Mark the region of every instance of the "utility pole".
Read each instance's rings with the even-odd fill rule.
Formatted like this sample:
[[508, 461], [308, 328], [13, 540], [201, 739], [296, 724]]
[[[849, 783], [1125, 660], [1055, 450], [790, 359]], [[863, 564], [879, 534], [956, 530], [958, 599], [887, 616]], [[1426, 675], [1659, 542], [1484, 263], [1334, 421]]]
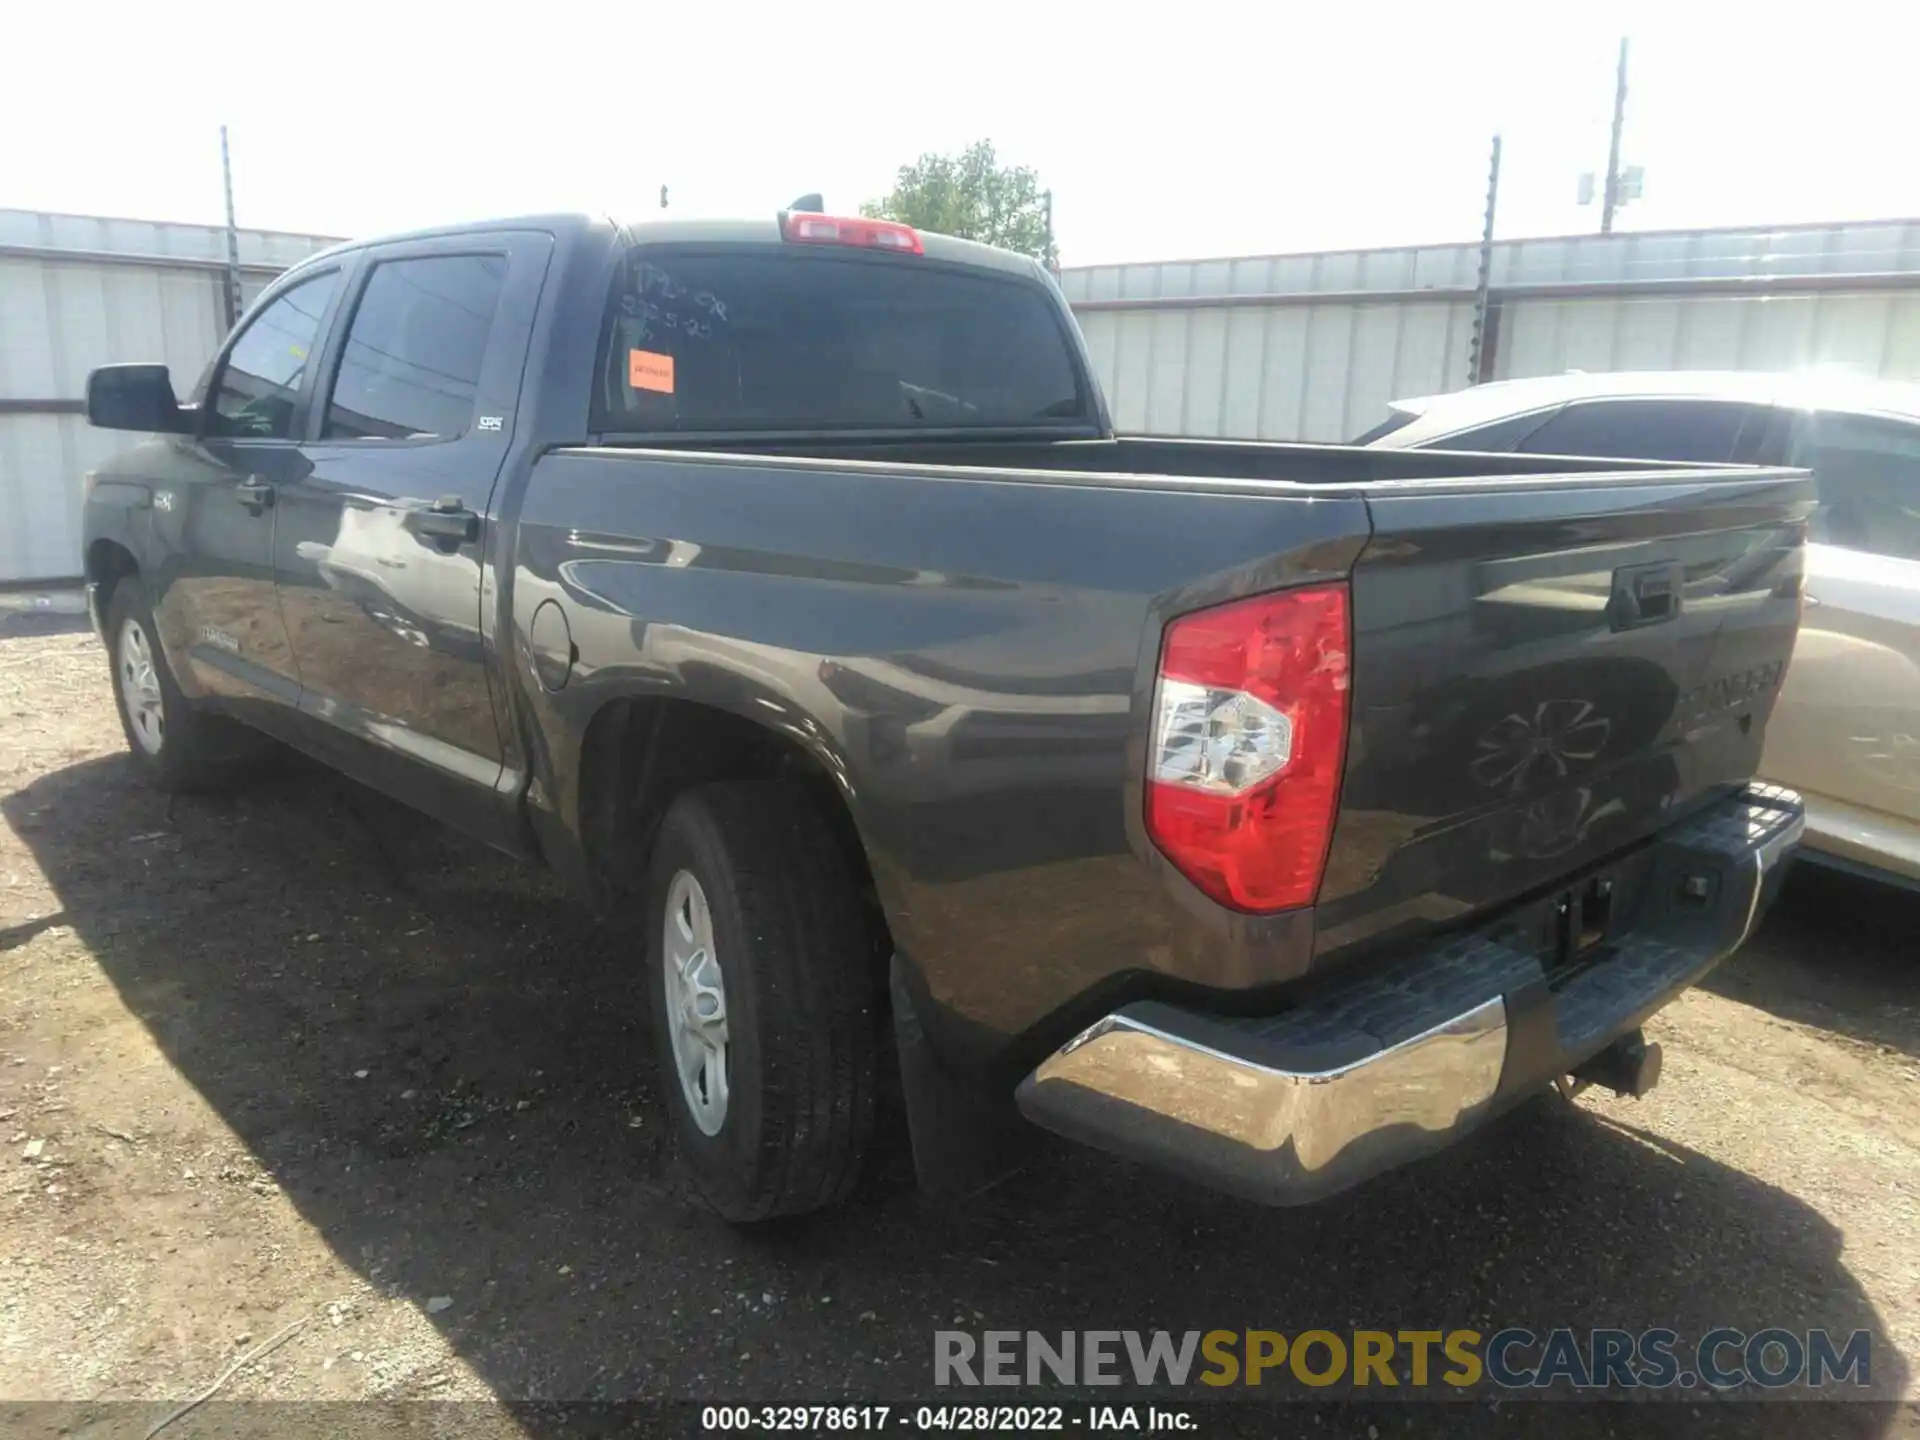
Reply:
[[1047, 189], [1043, 194], [1044, 229], [1047, 255], [1046, 263], [1049, 269], [1057, 274], [1058, 263], [1054, 240], [1053, 215], [1053, 197], [1051, 189]]
[[1477, 384], [1489, 377], [1485, 372], [1491, 370], [1492, 348], [1495, 338], [1490, 310], [1490, 285], [1494, 233], [1501, 159], [1502, 137], [1496, 133], [1492, 138], [1487, 196], [1479, 258], [1470, 357], [1469, 385]]
[[227, 322], [229, 329], [239, 320], [241, 312], [241, 297], [237, 232], [227, 125], [220, 126], [220, 141], [225, 207], [227, 257], [224, 284]]
[[1601, 234], [1611, 234], [1616, 210], [1620, 200], [1620, 167], [1622, 136], [1627, 90], [1628, 56], [1628, 39], [1624, 36], [1620, 42], [1608, 164], [1603, 193]]

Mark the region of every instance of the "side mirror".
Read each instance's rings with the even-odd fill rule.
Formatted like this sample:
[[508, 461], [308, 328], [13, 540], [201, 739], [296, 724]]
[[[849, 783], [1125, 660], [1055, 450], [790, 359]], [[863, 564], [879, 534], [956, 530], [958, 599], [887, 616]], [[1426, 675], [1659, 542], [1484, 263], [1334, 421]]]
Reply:
[[184, 434], [189, 428], [189, 416], [175, 396], [167, 366], [156, 364], [119, 364], [94, 369], [89, 376], [87, 390], [87, 413], [90, 425], [106, 429]]

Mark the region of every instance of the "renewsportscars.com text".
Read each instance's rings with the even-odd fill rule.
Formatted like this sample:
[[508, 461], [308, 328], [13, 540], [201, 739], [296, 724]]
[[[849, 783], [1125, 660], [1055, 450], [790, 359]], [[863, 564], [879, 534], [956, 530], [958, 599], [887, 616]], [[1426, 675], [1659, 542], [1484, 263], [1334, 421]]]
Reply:
[[1871, 1336], [1861, 1329], [1839, 1338], [1825, 1330], [1715, 1328], [1688, 1342], [1672, 1329], [1529, 1329], [1512, 1326], [1490, 1334], [1475, 1330], [1221, 1330], [1183, 1332], [1098, 1330], [1051, 1332], [1002, 1330], [934, 1332], [934, 1381], [937, 1386], [1101, 1385], [1247, 1387], [1296, 1385], [1465, 1390], [1490, 1385], [1510, 1390], [1732, 1389], [1743, 1386], [1865, 1389], [1871, 1382]]

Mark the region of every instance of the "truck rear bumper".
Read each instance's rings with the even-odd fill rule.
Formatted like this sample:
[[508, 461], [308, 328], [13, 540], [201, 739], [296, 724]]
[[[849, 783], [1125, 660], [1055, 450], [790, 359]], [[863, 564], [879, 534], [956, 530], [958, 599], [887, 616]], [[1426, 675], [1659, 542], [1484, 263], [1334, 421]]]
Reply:
[[[1287, 1206], [1317, 1200], [1449, 1143], [1489, 1117], [1576, 1068], [1637, 1027], [1741, 944], [1756, 926], [1805, 827], [1804, 806], [1791, 791], [1758, 784], [1686, 821], [1624, 863], [1484, 927], [1319, 991], [1275, 1017], [1220, 1017], [1155, 1002], [1131, 1004], [1088, 1027], [1021, 1082], [1016, 1099], [1027, 1118], [1058, 1133], [1264, 1203]], [[1605, 939], [1571, 960], [1554, 942], [1584, 905], [1613, 902], [1625, 896]]]

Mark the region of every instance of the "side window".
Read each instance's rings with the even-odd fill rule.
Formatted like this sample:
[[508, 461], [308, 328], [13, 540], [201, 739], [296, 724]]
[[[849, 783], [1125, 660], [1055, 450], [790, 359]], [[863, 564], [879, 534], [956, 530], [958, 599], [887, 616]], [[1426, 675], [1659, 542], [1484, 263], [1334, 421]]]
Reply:
[[280, 295], [248, 323], [232, 345], [214, 381], [214, 390], [207, 408], [206, 434], [218, 436], [291, 439], [294, 407], [304, 383], [320, 325], [339, 282], [339, 272], [332, 271], [301, 282]]
[[1510, 452], [1548, 420], [1554, 411], [1535, 411], [1448, 435], [1442, 441], [1429, 442], [1428, 448], [1485, 452]]
[[1778, 465], [1787, 463], [1795, 411], [1775, 406], [1761, 407], [1755, 405], [1749, 418], [1743, 425], [1732, 456], [1735, 464]]
[[1895, 558], [1920, 560], [1920, 425], [1854, 416], [1822, 414], [1806, 427], [1795, 461], [1813, 470], [1820, 489], [1820, 506], [1814, 522], [1814, 539]]
[[325, 419], [324, 439], [456, 438], [470, 427], [488, 340], [508, 261], [501, 255], [445, 255], [381, 262], [372, 271], [352, 316]]
[[1357, 446], [1369, 445], [1392, 434], [1410, 424], [1420, 416], [1415, 411], [1399, 411], [1393, 413], [1385, 420], [1356, 436], [1347, 443]]
[[1519, 448], [1528, 453], [1612, 458], [1726, 463], [1733, 456], [1742, 426], [1768, 407], [1726, 402], [1682, 400], [1621, 400], [1574, 403], [1528, 437]]

